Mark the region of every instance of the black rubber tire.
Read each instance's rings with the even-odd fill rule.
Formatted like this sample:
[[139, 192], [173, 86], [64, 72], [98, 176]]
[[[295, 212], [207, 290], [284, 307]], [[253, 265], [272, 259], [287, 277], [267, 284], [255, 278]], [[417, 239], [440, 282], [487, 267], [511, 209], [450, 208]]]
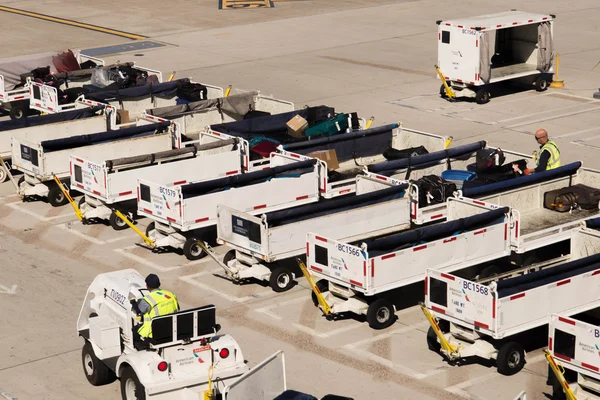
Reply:
[[227, 252], [223, 258], [223, 262], [226, 266], [227, 265], [229, 261], [234, 260], [236, 257], [236, 252], [235, 250], [231, 250]]
[[145, 233], [146, 236], [149, 236], [149, 233], [153, 230], [155, 229], [155, 222], [151, 222], [146, 228]]
[[9, 113], [10, 117], [12, 120], [16, 120], [21, 119], [27, 117], [27, 112], [24, 108], [16, 106], [17, 107], [12, 107]]
[[497, 265], [492, 264], [487, 266], [481, 270], [478, 276], [479, 279], [483, 279], [496, 276], [497, 275], [502, 273], [502, 269], [501, 267]]
[[500, 374], [507, 376], [513, 375], [519, 372], [525, 365], [525, 352], [523, 346], [516, 342], [507, 342], [500, 347], [497, 358], [497, 369]]
[[198, 260], [203, 258], [208, 254], [196, 243], [200, 240], [194, 237], [190, 237], [186, 239], [184, 244], [183, 251], [186, 258], [191, 261]]
[[109, 223], [114, 230], [118, 231], [128, 229], [129, 227], [121, 218], [117, 216], [115, 212], [113, 211], [109, 217]]
[[440, 96], [445, 99], [447, 98], [446, 91], [446, 89], [444, 85], [442, 84], [440, 88]]
[[372, 329], [379, 330], [384, 329], [390, 326], [394, 323], [395, 319], [395, 315], [394, 308], [393, 304], [388, 300], [384, 299], [378, 299], [369, 304], [367, 312], [367, 321], [369, 325]]
[[69, 202], [66, 196], [56, 184], [54, 184], [49, 187], [48, 198], [49, 203], [54, 207], [58, 207], [66, 205]]
[[23, 176], [21, 176], [17, 182], [17, 186], [20, 188], [23, 182], [24, 183], [25, 181], [25, 177]]
[[487, 89], [483, 88], [477, 91], [476, 96], [476, 100], [477, 104], [485, 104], [489, 102], [491, 97], [489, 92]]
[[438, 341], [437, 336], [433, 328], [433, 327], [430, 326], [427, 332], [427, 337], [426, 337], [429, 350], [433, 351], [437, 353], [440, 353], [441, 347], [440, 343]]
[[273, 269], [269, 279], [269, 283], [273, 291], [278, 293], [287, 291], [292, 288], [294, 284], [294, 280], [291, 272], [288, 268], [279, 266]]
[[[95, 355], [92, 345], [86, 340], [86, 341], [82, 349], [81, 357], [83, 370], [89, 383], [95, 386], [99, 386], [109, 384], [115, 381], [116, 377], [115, 373], [111, 370], [101, 361]], [[89, 366], [91, 373], [87, 371]]]
[[545, 77], [541, 76], [536, 79], [535, 84], [536, 91], [541, 92], [542, 92], [547, 90], [549, 86], [549, 82], [548, 81]]
[[0, 166], [0, 183], [2, 183], [8, 180], [9, 179], [8, 176], [9, 175], [4, 166]]
[[[328, 281], [323, 279], [317, 281], [315, 285], [319, 290], [322, 294], [328, 292], [329, 290], [328, 285]], [[319, 304], [318, 301], [316, 294], [312, 290], [311, 295], [311, 296], [313, 303], [317, 308]]]
[[120, 380], [121, 395], [123, 400], [128, 400], [126, 390], [127, 386], [131, 381], [135, 388], [135, 400], [146, 400], [145, 390], [144, 386], [140, 382], [137, 376], [131, 367], [126, 367], [121, 375]]

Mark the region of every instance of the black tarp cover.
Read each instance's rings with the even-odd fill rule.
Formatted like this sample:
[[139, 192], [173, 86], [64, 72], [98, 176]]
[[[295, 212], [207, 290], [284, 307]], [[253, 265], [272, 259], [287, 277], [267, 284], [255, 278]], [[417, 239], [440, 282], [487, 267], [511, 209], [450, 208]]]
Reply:
[[64, 150], [97, 144], [111, 142], [139, 137], [148, 136], [158, 132], [163, 132], [167, 130], [170, 125], [170, 121], [123, 129], [113, 130], [97, 133], [74, 136], [67, 138], [63, 138], [44, 141], [40, 143], [45, 153]]
[[351, 160], [355, 158], [372, 156], [381, 154], [392, 145], [393, 134], [393, 130], [398, 128], [399, 124], [390, 124], [384, 126], [326, 137], [300, 142], [288, 144], [283, 146], [285, 150], [296, 153], [306, 155], [315, 151], [328, 150], [332, 149], [336, 151], [336, 156], [339, 162]]
[[393, 234], [384, 237], [367, 240], [356, 243], [355, 245], [360, 246], [363, 242], [367, 245], [367, 249], [370, 257], [372, 257], [400, 250], [403, 248], [411, 247], [422, 242], [429, 242], [450, 236], [458, 232], [473, 230], [490, 225], [504, 222], [504, 218], [511, 208], [503, 207], [501, 208], [472, 216], [433, 225]]
[[592, 229], [599, 229], [600, 227], [600, 218], [592, 218], [594, 219], [589, 219], [585, 221], [586, 223], [586, 227]]
[[515, 178], [486, 185], [469, 188], [464, 188], [462, 192], [465, 197], [475, 198], [496, 193], [505, 191], [519, 187], [546, 181], [557, 178], [575, 174], [582, 164], [581, 162], [575, 162], [557, 168], [529, 175], [525, 175]]
[[497, 281], [498, 297], [503, 298], [509, 296], [528, 290], [556, 282], [597, 269], [600, 269], [600, 253], [590, 256], [569, 262], [550, 268], [541, 270], [513, 278]]
[[104, 105], [101, 106], [87, 107], [79, 109], [57, 113], [40, 116], [32, 116], [15, 120], [0, 121], [0, 131], [5, 131], [34, 126], [39, 126], [54, 123], [67, 121], [87, 118], [99, 115], [101, 115], [101, 111], [105, 109]]
[[175, 96], [177, 92], [177, 86], [179, 82], [189, 82], [189, 79], [185, 78], [184, 79], [156, 84], [151, 84], [123, 89], [102, 91], [94, 91], [94, 87], [90, 85], [84, 85], [83, 88], [92, 90], [92, 92], [85, 94], [85, 98], [88, 99], [106, 103], [107, 101], [150, 96], [162, 97], [166, 98]]
[[388, 177], [392, 175], [397, 171], [408, 167], [415, 168], [422, 167], [425, 165], [434, 164], [447, 158], [451, 159], [464, 157], [473, 153], [480, 149], [484, 148], [486, 144], [485, 140], [473, 143], [430, 153], [402, 159], [382, 162], [368, 167], [369, 172], [377, 173]]
[[273, 212], [266, 215], [267, 222], [270, 227], [281, 226], [309, 219], [317, 218], [322, 216], [341, 212], [389, 201], [403, 197], [409, 184], [403, 184], [359, 195], [353, 194], [343, 196], [330, 199], [323, 199], [318, 202]]
[[244, 120], [225, 123], [212, 125], [210, 127], [212, 130], [249, 140], [257, 136], [264, 136], [276, 140], [280, 143], [286, 143], [295, 142], [301, 140], [306, 140], [306, 138], [295, 138], [287, 134], [287, 128], [286, 123], [295, 116], [298, 115], [306, 119], [308, 116], [309, 107], [305, 109], [299, 110]]
[[317, 162], [316, 158], [275, 167], [264, 170], [242, 174], [206, 181], [181, 186], [182, 198], [186, 199], [201, 196], [207, 194], [224, 190], [227, 188], [236, 188], [250, 185], [262, 182], [270, 178], [274, 178], [283, 174], [297, 174], [301, 175], [312, 172]]

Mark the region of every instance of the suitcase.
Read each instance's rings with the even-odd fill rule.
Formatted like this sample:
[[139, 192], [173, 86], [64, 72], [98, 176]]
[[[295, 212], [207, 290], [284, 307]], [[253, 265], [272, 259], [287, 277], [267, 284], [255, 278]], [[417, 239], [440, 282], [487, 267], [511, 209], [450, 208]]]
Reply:
[[335, 109], [327, 106], [322, 105], [316, 107], [308, 108], [307, 113], [307, 120], [310, 127], [324, 121], [326, 121], [335, 117]]
[[496, 167], [502, 166], [505, 160], [505, 157], [503, 153], [500, 149], [486, 149], [477, 150], [476, 157], [476, 166], [479, 171], [483, 172], [491, 168]]
[[453, 196], [453, 194], [457, 189], [456, 184], [445, 180], [439, 176], [435, 175], [427, 175], [415, 181], [414, 184], [419, 188], [419, 207], [424, 207], [445, 202], [448, 198]]
[[208, 89], [203, 85], [195, 83], [189, 83], [180, 82], [177, 87], [177, 96], [186, 100], [193, 101], [207, 100]]
[[425, 147], [421, 145], [421, 146], [404, 149], [400, 150], [396, 149], [390, 147], [383, 152], [383, 156], [388, 160], [394, 160], [407, 158], [425, 154], [429, 154]]
[[544, 206], [545, 208], [559, 212], [566, 212], [578, 208], [585, 210], [599, 209], [600, 195], [600, 190], [598, 189], [580, 184], [572, 186], [551, 191], [544, 193]]
[[304, 133], [307, 137], [324, 135], [329, 136], [344, 132], [348, 129], [349, 125], [347, 116], [344, 114], [339, 114], [333, 119], [321, 122], [314, 126], [307, 128]]

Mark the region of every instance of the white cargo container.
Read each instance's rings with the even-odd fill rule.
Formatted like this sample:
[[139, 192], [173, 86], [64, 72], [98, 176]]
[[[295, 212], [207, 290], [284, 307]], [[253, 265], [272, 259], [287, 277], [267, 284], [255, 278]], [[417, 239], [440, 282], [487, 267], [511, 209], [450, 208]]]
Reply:
[[[474, 282], [453, 274], [428, 268], [425, 285], [425, 306], [430, 314], [444, 321], [441, 334], [453, 350], [441, 348], [442, 355], [453, 361], [460, 361], [469, 357], [475, 356], [496, 361], [499, 373], [513, 376], [525, 366], [525, 351], [522, 343], [529, 331], [548, 323], [548, 316], [554, 312], [569, 316], [595, 309], [600, 305], [597, 289], [600, 282], [600, 232], [582, 227], [571, 231], [570, 255], [560, 258], [566, 262], [522, 275], [523, 270], [504, 280], [493, 281], [489, 284]], [[439, 338], [433, 326], [429, 330], [427, 340], [430, 348], [440, 350]]]
[[252, 278], [269, 282], [274, 291], [279, 292], [292, 288], [298, 269], [292, 257], [305, 255], [306, 247], [306, 232], [314, 230], [338, 240], [360, 240], [374, 233], [383, 234], [402, 229], [410, 229], [409, 200], [405, 193], [407, 184], [397, 186], [368, 177], [356, 176], [356, 194], [333, 199], [325, 199], [316, 204], [311, 204], [258, 216], [222, 205], [218, 206], [217, 238], [219, 243], [225, 244], [232, 249], [223, 257], [224, 269], [235, 282]]
[[70, 181], [72, 189], [84, 194], [79, 203], [79, 207], [86, 223], [93, 219], [107, 220], [115, 230], [127, 229], [128, 225], [113, 212], [117, 210], [125, 214], [133, 221], [137, 216], [136, 190], [138, 179], [151, 179], [155, 182], [169, 186], [174, 186], [233, 175], [240, 173], [242, 165], [242, 148], [246, 143], [236, 138], [223, 134], [216, 136], [209, 133], [201, 133], [200, 144], [179, 149], [116, 159], [112, 158], [99, 163], [76, 155], [71, 155]]
[[[19, 195], [24, 198], [29, 196], [48, 197], [48, 201], [54, 206], [64, 205], [68, 201], [54, 180], [55, 176], [59, 178], [67, 178], [70, 174], [70, 155], [76, 151], [80, 156], [88, 158], [95, 155], [108, 154], [114, 157], [120, 157], [162, 151], [180, 147], [180, 137], [176, 124], [163, 120], [155, 123], [144, 120], [138, 120], [136, 126], [124, 129], [104, 131], [97, 133], [44, 141], [31, 142], [16, 138], [12, 138], [12, 156], [14, 169], [24, 172], [19, 182]], [[155, 121], [158, 117], [152, 117]]]
[[[27, 126], [26, 123], [15, 129], [4, 130], [0, 126], [0, 155], [7, 165], [9, 172], [12, 168], [11, 163], [12, 154], [11, 141], [13, 137], [33, 142], [63, 138], [73, 136], [74, 132], [80, 134], [100, 132], [104, 130], [116, 128], [116, 111], [113, 107], [104, 104], [87, 100], [84, 102], [77, 102], [75, 109], [63, 114], [63, 118], [56, 118], [56, 116], [42, 116], [36, 117], [36, 125]], [[0, 184], [8, 179], [8, 175], [5, 169], [0, 165]], [[21, 124], [23, 120], [19, 121], [12, 121], [0, 122], [0, 125], [5, 124]], [[90, 109], [88, 114], [84, 110], [80, 115], [78, 111], [83, 109]], [[95, 112], [97, 115], [87, 116]]]
[[[490, 100], [490, 84], [517, 79], [533, 82], [538, 91], [546, 90], [554, 72], [553, 63], [555, 54], [553, 44], [553, 27], [554, 15], [529, 13], [515, 10], [494, 14], [451, 20], [438, 21], [438, 65], [447, 82], [451, 86], [457, 97], [474, 97], [480, 105], [486, 103]], [[445, 88], [443, 84], [439, 93], [445, 96]]]

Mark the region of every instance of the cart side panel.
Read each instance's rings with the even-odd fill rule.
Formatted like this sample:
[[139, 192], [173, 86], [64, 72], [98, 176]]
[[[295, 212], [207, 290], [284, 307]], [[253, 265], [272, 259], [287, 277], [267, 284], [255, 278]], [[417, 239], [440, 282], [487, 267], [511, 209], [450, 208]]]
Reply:
[[70, 180], [71, 188], [85, 194], [91, 195], [103, 198], [107, 198], [107, 170], [104, 165], [92, 162], [76, 155], [70, 155]]
[[425, 287], [425, 306], [439, 316], [445, 315], [460, 321], [464, 325], [477, 328], [480, 332], [493, 332], [496, 326], [497, 306], [495, 295], [488, 286], [476, 283], [450, 274], [427, 269]]
[[225, 242], [232, 247], [265, 256], [268, 255], [269, 243], [270, 236], [269, 236], [266, 225], [262, 223], [261, 219], [244, 212], [222, 205], [217, 205], [217, 239]]
[[467, 83], [478, 81], [480, 51], [479, 44], [478, 32], [470, 27], [456, 26], [448, 26], [444, 23], [441, 23], [438, 28], [438, 64], [445, 77], [453, 81], [461, 81]]
[[600, 327], [571, 318], [564, 317], [560, 315], [554, 314], [550, 316], [548, 348], [552, 355], [565, 367], [590, 376], [596, 379], [600, 379]]
[[137, 194], [138, 198], [138, 214], [147, 216], [167, 224], [171, 222], [176, 223], [181, 223], [182, 217], [182, 204], [180, 187], [171, 187], [144, 180], [138, 180]]

